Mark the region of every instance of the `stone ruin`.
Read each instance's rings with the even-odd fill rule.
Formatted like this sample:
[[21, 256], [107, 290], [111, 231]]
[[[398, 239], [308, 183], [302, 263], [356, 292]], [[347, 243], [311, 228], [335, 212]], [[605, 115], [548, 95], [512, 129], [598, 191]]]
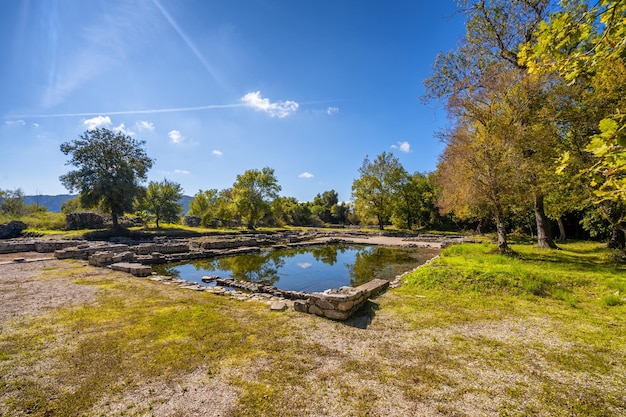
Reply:
[[0, 253], [31, 252], [53, 252], [57, 259], [76, 259], [87, 260], [90, 265], [109, 268], [129, 273], [139, 277], [149, 277], [154, 281], [161, 281], [178, 284], [182, 288], [204, 291], [216, 294], [228, 294], [238, 299], [250, 299], [267, 300], [273, 302], [272, 310], [282, 311], [287, 304], [292, 305], [295, 311], [316, 315], [335, 320], [346, 320], [367, 302], [369, 298], [387, 289], [390, 285], [389, 281], [376, 279], [355, 288], [343, 287], [322, 292], [308, 293], [281, 290], [271, 286], [235, 280], [231, 278], [202, 277], [216, 282], [216, 287], [204, 286], [194, 283], [153, 274], [151, 265], [249, 253], [268, 250], [316, 245], [321, 243], [314, 238], [325, 237], [325, 243], [341, 243], [345, 241], [332, 234], [318, 233], [304, 233], [291, 231], [282, 233], [230, 237], [189, 239], [181, 240], [156, 239], [148, 242], [125, 241], [124, 243], [50, 240], [17, 240], [0, 242]]
[[91, 212], [75, 212], [66, 214], [66, 224], [65, 226], [66, 230], [96, 229], [100, 229], [105, 227], [105, 217], [97, 213]]
[[21, 236], [23, 230], [27, 228], [26, 224], [20, 221], [13, 220], [6, 224], [0, 224], [0, 239], [7, 239], [16, 238]]
[[389, 286], [389, 281], [379, 279], [375, 279], [356, 287], [351, 287], [345, 286], [338, 289], [329, 289], [323, 292], [317, 292], [313, 293], [305, 300], [296, 300], [293, 308], [297, 311], [316, 315], [336, 320], [346, 320], [367, 302], [369, 298], [377, 294], [386, 290]]

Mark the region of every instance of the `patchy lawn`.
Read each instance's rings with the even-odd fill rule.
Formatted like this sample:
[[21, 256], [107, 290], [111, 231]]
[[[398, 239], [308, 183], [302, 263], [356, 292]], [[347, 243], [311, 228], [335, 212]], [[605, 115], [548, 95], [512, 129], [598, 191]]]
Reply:
[[369, 304], [362, 313], [345, 324], [293, 312], [272, 313], [267, 305], [186, 290], [73, 261], [48, 261], [0, 265], [0, 415], [15, 416], [184, 416], [195, 415], [222, 416], [505, 416], [593, 416], [626, 415], [626, 280], [623, 267], [611, 264], [608, 251], [593, 243], [562, 244], [562, 251], [540, 251], [529, 246], [513, 246], [520, 256], [514, 259], [492, 254], [491, 245], [466, 244], [447, 248], [439, 259], [407, 276], [403, 287], [389, 291]]

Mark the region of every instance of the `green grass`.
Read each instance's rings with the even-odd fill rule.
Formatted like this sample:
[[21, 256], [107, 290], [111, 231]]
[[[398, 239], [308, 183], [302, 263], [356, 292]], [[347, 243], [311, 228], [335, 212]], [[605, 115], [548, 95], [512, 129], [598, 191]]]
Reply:
[[[95, 270], [74, 262], [64, 269], [43, 271], [42, 280], [64, 280], [70, 285], [88, 285], [98, 292], [94, 301], [3, 323], [0, 339], [0, 385], [0, 415], [4, 409], [8, 415], [58, 416], [71, 415], [148, 415], [167, 399], [158, 396], [160, 384], [180, 384], [182, 390], [203, 390], [210, 381], [221, 381], [237, 393], [232, 416], [320, 415], [356, 416], [401, 415], [419, 409], [426, 415], [606, 416], [626, 413], [623, 394], [626, 387], [626, 318], [624, 265], [614, 264], [610, 252], [595, 243], [577, 242], [561, 245], [562, 251], [539, 250], [529, 245], [514, 245], [518, 258], [496, 255], [491, 244], [460, 244], [445, 249], [440, 258], [406, 276], [403, 287], [388, 292], [369, 304], [367, 329], [355, 325], [360, 319], [345, 324], [293, 312], [271, 313], [266, 305], [256, 302], [241, 302], [204, 293], [189, 291], [112, 272], [94, 274]], [[143, 390], [151, 392], [142, 402], [126, 398], [125, 394]], [[191, 374], [203, 375], [191, 385], [187, 381]], [[107, 408], [121, 403], [123, 411]]]

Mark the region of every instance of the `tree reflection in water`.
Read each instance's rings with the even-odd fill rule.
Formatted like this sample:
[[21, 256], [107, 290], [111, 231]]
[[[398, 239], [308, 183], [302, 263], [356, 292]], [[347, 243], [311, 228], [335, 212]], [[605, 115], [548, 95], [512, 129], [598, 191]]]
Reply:
[[161, 273], [200, 283], [201, 275], [216, 275], [275, 286], [285, 289], [312, 291], [322, 291], [327, 288], [334, 288], [345, 285], [357, 286], [376, 278], [392, 280], [398, 275], [414, 268], [435, 255], [434, 250], [346, 245], [322, 245], [317, 246], [271, 251], [265, 251], [249, 254], [232, 256], [192, 262], [188, 264], [166, 265], [158, 267]]

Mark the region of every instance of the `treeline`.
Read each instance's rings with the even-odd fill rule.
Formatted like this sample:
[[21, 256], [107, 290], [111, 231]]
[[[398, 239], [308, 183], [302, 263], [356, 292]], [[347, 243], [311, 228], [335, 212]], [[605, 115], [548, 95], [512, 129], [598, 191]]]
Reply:
[[601, 233], [608, 228], [611, 237], [610, 246], [624, 249], [626, 224], [626, 39], [626, 1], [595, 1], [573, 0], [563, 1], [560, 6], [549, 0], [470, 0], [463, 2], [467, 34], [460, 42], [456, 50], [440, 54], [435, 62], [433, 75], [425, 81], [427, 99], [443, 100], [453, 125], [440, 135], [447, 146], [440, 158], [435, 178], [438, 205], [442, 211], [463, 219], [491, 220], [496, 226], [500, 251], [508, 252], [507, 234], [511, 220], [519, 225], [530, 208], [534, 214], [533, 222], [539, 247], [556, 248], [551, 228], [553, 221], [562, 226], [566, 217], [578, 216], [591, 233]]

